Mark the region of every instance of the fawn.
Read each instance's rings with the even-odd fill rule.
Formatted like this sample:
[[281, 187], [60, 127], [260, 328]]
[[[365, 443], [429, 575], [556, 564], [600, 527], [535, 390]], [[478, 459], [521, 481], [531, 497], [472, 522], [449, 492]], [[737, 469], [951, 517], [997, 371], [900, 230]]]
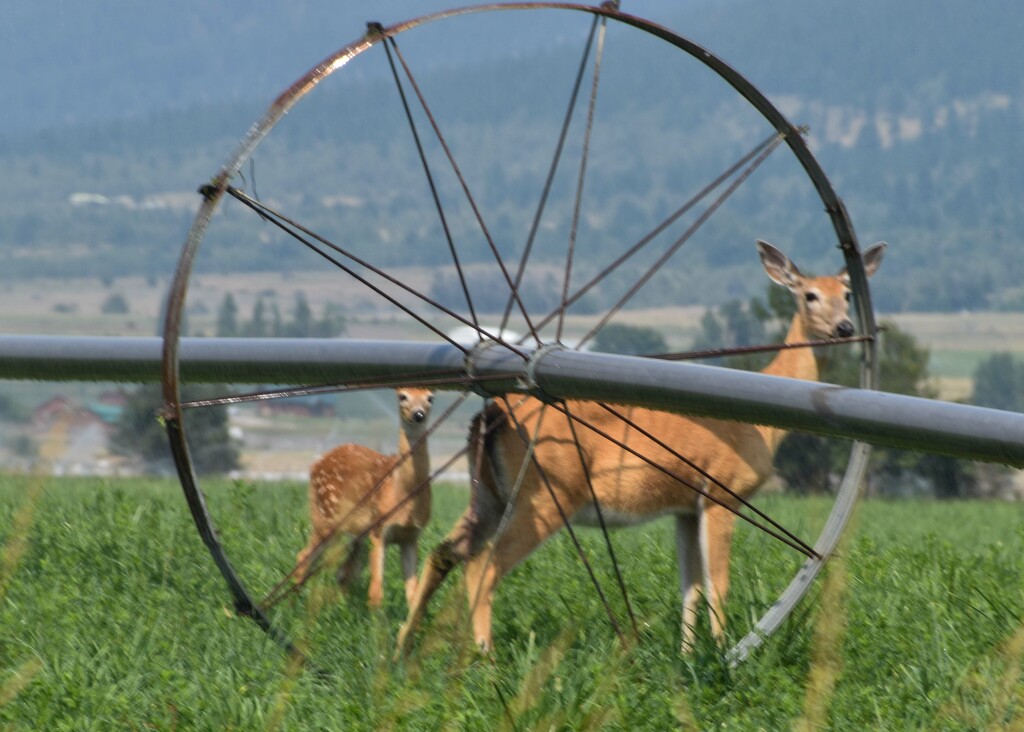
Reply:
[[358, 572], [362, 560], [363, 539], [368, 536], [370, 543], [370, 580], [367, 604], [378, 608], [383, 599], [383, 578], [386, 544], [399, 544], [407, 602], [412, 600], [417, 584], [418, 539], [431, 514], [430, 463], [425, 431], [434, 396], [430, 389], [408, 387], [397, 389], [400, 423], [397, 455], [386, 455], [357, 444], [344, 444], [334, 448], [319, 458], [310, 468], [309, 499], [312, 532], [308, 544], [297, 556], [297, 580], [302, 581], [308, 572], [312, 552], [338, 531], [355, 537], [354, 544], [337, 574], [339, 584], [346, 588]]

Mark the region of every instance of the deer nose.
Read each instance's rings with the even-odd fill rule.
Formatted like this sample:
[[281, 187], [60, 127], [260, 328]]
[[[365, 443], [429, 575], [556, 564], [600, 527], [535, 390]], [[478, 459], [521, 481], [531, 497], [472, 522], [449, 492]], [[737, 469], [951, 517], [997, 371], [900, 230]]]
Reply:
[[417, 410], [412, 414], [412, 418], [415, 423], [420, 423], [424, 421], [426, 417], [426, 414], [424, 410]]
[[836, 326], [836, 336], [845, 338], [854, 335], [855, 331], [853, 324], [850, 320], [843, 320]]

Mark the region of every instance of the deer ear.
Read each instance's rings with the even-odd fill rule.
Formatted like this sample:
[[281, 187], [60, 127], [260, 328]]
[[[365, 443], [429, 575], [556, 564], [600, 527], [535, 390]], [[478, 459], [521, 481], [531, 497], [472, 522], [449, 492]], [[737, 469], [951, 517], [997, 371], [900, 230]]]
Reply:
[[[878, 269], [880, 265], [887, 247], [887, 243], [883, 241], [875, 244], [862, 252], [862, 259], [866, 276], [871, 277]], [[848, 282], [847, 268], [843, 268], [836, 275]]]
[[779, 250], [772, 245], [762, 240], [757, 240], [756, 243], [762, 263], [768, 276], [775, 282], [790, 289], [795, 287], [803, 276], [795, 265]]
[[869, 277], [875, 273], [880, 265], [885, 252], [887, 248], [887, 243], [883, 241], [875, 244], [865, 251], [862, 255], [866, 275]]

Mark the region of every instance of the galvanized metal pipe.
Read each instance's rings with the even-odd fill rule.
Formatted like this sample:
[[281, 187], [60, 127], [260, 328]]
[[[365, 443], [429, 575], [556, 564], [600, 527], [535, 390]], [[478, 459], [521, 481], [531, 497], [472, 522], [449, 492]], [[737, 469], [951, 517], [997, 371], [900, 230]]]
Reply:
[[[464, 367], [463, 354], [453, 347], [426, 343], [367, 340], [315, 339], [183, 338], [180, 343], [182, 380], [189, 382], [249, 384], [256, 383], [287, 384], [311, 384], [404, 374], [416, 371], [441, 373]], [[156, 337], [116, 337], [0, 335], [0, 379], [54, 381], [105, 381], [129, 383], [159, 382], [161, 377], [163, 339]]]
[[[491, 393], [527, 391], [556, 398], [600, 400], [763, 424], [894, 447], [1022, 467], [1024, 463], [1024, 414], [778, 377], [712, 366], [558, 349], [540, 351], [528, 362], [505, 348], [491, 345], [468, 357], [450, 344], [338, 339], [248, 339], [182, 338], [180, 366], [183, 381], [228, 383], [321, 384], [416, 373], [428, 378], [456, 372], [494, 378], [477, 386]], [[155, 382], [160, 378], [162, 338], [32, 336], [0, 335], [0, 379], [70, 381]]]

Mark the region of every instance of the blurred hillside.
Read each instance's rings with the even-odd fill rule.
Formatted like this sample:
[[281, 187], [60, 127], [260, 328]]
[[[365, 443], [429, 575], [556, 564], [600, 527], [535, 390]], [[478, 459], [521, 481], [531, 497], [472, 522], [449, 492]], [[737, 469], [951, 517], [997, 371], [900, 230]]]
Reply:
[[[25, 1], [8, 6], [0, 33], [4, 113], [0, 120], [0, 278], [169, 276], [197, 201], [194, 190], [215, 171], [272, 97], [327, 54], [362, 34], [367, 19], [391, 22], [439, 8], [410, 0], [369, 4], [320, 2], [141, 5], [106, 1], [84, 5], [64, 1], [44, 10]], [[739, 0], [681, 3], [624, 1], [623, 10], [654, 19], [716, 52], [762, 89], [795, 123], [809, 125], [812, 147], [848, 207], [864, 245], [883, 238], [892, 245], [886, 266], [872, 285], [881, 310], [1024, 309], [1023, 177], [1024, 59], [1016, 50], [1018, 29], [1024, 26], [1024, 6], [995, 2], [779, 2], [768, 4]], [[259, 179], [293, 193], [298, 211], [314, 223], [351, 214], [346, 230], [371, 238], [387, 226], [386, 260], [436, 268], [442, 262], [423, 253], [426, 235], [407, 198], [397, 194], [368, 203], [368, 190], [400, 191], [419, 171], [385, 66], [380, 58], [347, 67], [322, 103], [276, 132], [282, 163], [260, 162]], [[567, 85], [551, 69], [573, 69], [587, 25], [550, 13], [505, 13], [478, 33], [467, 21], [450, 21], [451, 35], [409, 35], [408, 51], [454, 132], [488, 131], [479, 149], [514, 153], [525, 167], [544, 168], [550, 156], [550, 115]], [[744, 149], [733, 131], [746, 129], [749, 110], [722, 101], [722, 82], [699, 72], [670, 75], [660, 54], [618, 49], [609, 42], [608, 82], [601, 96], [611, 152], [592, 166], [624, 188], [603, 198], [599, 187], [588, 242], [600, 252], [623, 246], [630, 218], [655, 214], [671, 197], [681, 150]], [[712, 236], [743, 241], [735, 250], [694, 255], [685, 261], [695, 284], [657, 288], [644, 305], [709, 303], [761, 290], [749, 249], [753, 236], [793, 230], [797, 254], [815, 252], [813, 230], [778, 192], [790, 185], [789, 173], [758, 183]], [[478, 161], [488, 213], [514, 230], [535, 206], [536, 181], [495, 158]], [[203, 265], [212, 271], [301, 269], [307, 265], [271, 243], [256, 252], [226, 248]], [[644, 139], [664, 140], [674, 155], [624, 154]], [[379, 105], [388, 113], [360, 118], [339, 133], [339, 113]], [[686, 157], [692, 171], [712, 171], [727, 154]], [[722, 271], [735, 283], [730, 291], [698, 286]], [[344, 165], [346, 182], [325, 190], [322, 177]], [[239, 228], [239, 238], [265, 233]]]

